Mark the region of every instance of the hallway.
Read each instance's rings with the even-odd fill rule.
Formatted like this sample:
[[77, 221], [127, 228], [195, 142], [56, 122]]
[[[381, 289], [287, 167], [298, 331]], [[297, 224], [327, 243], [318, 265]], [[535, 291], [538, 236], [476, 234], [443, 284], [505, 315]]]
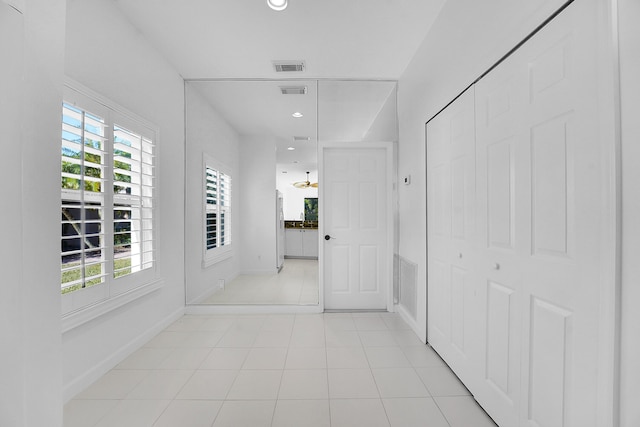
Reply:
[[66, 405], [64, 411], [64, 427], [127, 427], [268, 426], [339, 427], [343, 426], [440, 427], [490, 427], [495, 425], [433, 350], [421, 343], [400, 317], [392, 313], [326, 313], [314, 315], [187, 315], [166, 329]]

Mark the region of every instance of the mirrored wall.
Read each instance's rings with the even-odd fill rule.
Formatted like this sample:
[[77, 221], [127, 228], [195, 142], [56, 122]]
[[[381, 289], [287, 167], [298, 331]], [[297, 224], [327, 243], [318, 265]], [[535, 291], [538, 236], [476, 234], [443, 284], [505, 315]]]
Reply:
[[318, 172], [317, 159], [319, 142], [397, 141], [396, 83], [391, 81], [287, 80], [215, 80], [217, 81], [186, 81], [186, 199], [185, 218], [186, 294], [187, 304], [242, 305], [317, 305], [319, 300], [318, 266], [319, 248], [318, 224], [322, 219], [318, 212]]

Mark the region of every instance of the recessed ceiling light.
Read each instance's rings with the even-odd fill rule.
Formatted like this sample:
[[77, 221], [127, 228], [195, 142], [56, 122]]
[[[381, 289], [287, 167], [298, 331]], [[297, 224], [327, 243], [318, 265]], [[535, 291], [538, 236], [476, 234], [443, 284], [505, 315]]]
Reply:
[[290, 146], [291, 147], [286, 148], [290, 151], [295, 150], [295, 148]]
[[299, 118], [303, 117], [303, 114], [299, 112], [295, 112], [291, 115], [295, 118]]
[[288, 2], [287, 0], [267, 0], [267, 3], [270, 8], [276, 11], [281, 11], [287, 8]]

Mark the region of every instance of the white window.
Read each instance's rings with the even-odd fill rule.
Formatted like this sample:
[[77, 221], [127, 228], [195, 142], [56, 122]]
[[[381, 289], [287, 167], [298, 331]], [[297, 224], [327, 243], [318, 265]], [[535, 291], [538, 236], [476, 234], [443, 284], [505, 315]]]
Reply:
[[103, 99], [95, 99], [83, 92], [67, 87], [62, 107], [61, 184], [61, 289], [63, 296], [63, 315], [112, 298], [146, 284], [155, 279], [154, 242], [154, 150], [155, 130], [140, 119]]
[[232, 179], [227, 169], [205, 156], [204, 169], [204, 231], [203, 235], [204, 245], [204, 267], [208, 266], [227, 258], [231, 256], [231, 194]]

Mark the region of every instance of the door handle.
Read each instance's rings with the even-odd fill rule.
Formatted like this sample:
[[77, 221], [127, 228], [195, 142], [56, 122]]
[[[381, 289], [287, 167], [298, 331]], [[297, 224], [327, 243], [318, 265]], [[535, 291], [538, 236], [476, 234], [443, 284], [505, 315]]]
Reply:
[[333, 238], [331, 236], [327, 234], [327, 235], [324, 236], [324, 239], [328, 241], [329, 240]]

